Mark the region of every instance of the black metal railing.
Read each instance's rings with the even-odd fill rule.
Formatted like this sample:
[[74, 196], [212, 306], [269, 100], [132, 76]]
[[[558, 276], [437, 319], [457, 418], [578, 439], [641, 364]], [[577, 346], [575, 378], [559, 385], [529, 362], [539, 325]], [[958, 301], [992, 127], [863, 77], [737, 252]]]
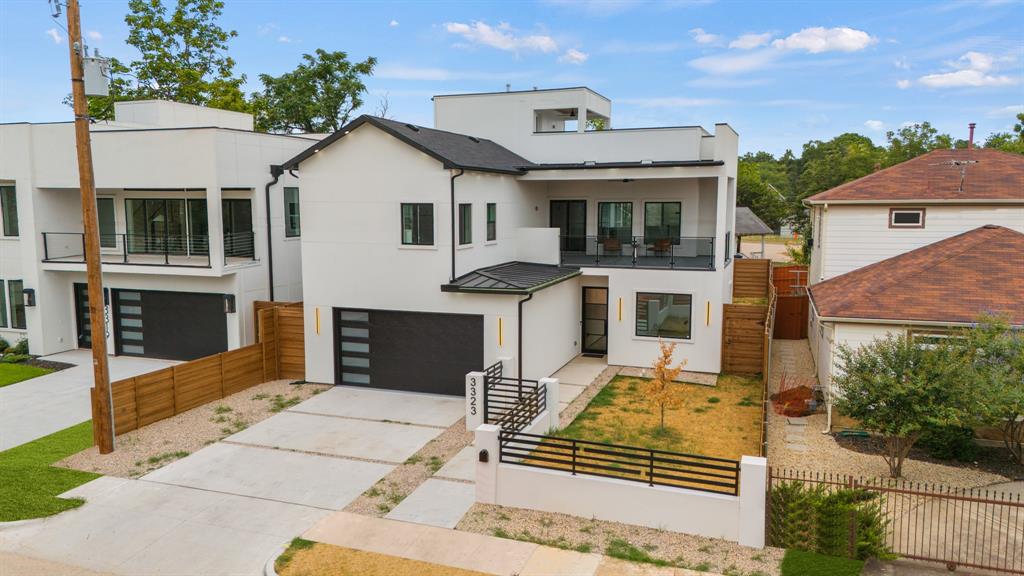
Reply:
[[485, 380], [488, 378], [494, 379], [497, 378], [501, 378], [503, 375], [503, 364], [500, 360], [484, 369], [484, 374]]
[[[112, 234], [100, 234], [101, 258], [103, 263], [118, 264], [194, 267], [210, 267], [210, 239], [208, 235], [194, 234], [148, 234], [116, 233]], [[85, 263], [85, 238], [82, 232], [43, 232], [44, 261], [59, 263]], [[224, 234], [225, 262], [229, 259], [254, 259], [255, 235], [251, 232]]]
[[713, 270], [715, 261], [714, 256], [714, 237], [673, 237], [627, 236], [622, 238], [610, 236], [560, 236], [560, 265], [577, 267], [590, 266], [682, 269], [691, 270]]
[[521, 431], [532, 422], [547, 408], [547, 394], [546, 385], [530, 380], [487, 376], [485, 372], [483, 404], [484, 423], [498, 425], [504, 430]]
[[739, 494], [740, 463], [736, 460], [618, 445], [519, 432], [503, 429], [499, 432], [500, 462], [579, 474], [639, 482], [654, 485], [684, 488], [734, 496]]
[[225, 263], [229, 258], [254, 259], [255, 255], [255, 236], [253, 232], [229, 232], [224, 234], [224, 245]]

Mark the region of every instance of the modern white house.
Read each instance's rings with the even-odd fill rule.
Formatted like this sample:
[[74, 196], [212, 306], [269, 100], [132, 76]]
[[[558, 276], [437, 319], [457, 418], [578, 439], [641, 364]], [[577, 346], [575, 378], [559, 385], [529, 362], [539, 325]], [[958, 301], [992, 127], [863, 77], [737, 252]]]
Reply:
[[1024, 156], [987, 149], [938, 150], [807, 198], [813, 225], [813, 249], [810, 270], [810, 342], [820, 382], [828, 388], [836, 371], [836, 354], [840, 344], [854, 348], [895, 331], [911, 331], [925, 338], [940, 335], [951, 327], [969, 325], [985, 313], [999, 314], [1024, 325]]
[[[252, 300], [301, 300], [300, 235], [297, 180], [277, 166], [319, 139], [315, 136], [274, 135], [255, 132], [251, 115], [165, 101], [116, 102], [114, 121], [94, 123], [91, 131], [107, 312], [107, 345], [112, 354], [182, 359], [190, 359], [241, 346], [253, 340]], [[73, 123], [0, 124], [0, 335], [12, 343], [27, 336], [32, 354], [48, 354], [92, 345], [86, 300], [82, 218]], [[268, 243], [267, 198], [270, 202], [269, 230], [273, 240]]]
[[581, 353], [605, 356], [610, 364], [649, 367], [658, 354], [658, 340], [677, 342], [676, 359], [687, 359], [687, 370], [718, 373], [721, 366], [722, 305], [731, 301], [737, 134], [729, 125], [717, 124], [713, 134], [698, 126], [612, 130], [610, 100], [587, 88], [435, 96], [435, 128], [364, 115], [283, 164], [297, 172], [302, 189], [302, 279], [306, 316], [306, 379], [313, 381], [464, 395], [464, 376], [504, 357], [524, 378], [546, 377]]

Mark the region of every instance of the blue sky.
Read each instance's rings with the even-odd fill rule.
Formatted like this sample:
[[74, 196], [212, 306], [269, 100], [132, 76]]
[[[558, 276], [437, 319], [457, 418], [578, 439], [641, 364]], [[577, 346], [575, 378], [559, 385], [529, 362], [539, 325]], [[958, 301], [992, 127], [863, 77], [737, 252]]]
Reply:
[[[947, 2], [840, 2], [762, 3], [698, 1], [659, 2], [543, 0], [535, 2], [416, 2], [248, 1], [228, 0], [221, 23], [239, 34], [229, 45], [239, 73], [248, 75], [247, 91], [259, 89], [258, 73], [279, 74], [294, 68], [303, 53], [319, 48], [347, 51], [352, 59], [374, 55], [380, 60], [363, 110], [373, 114], [383, 94], [390, 100], [389, 116], [418, 124], [432, 125], [432, 94], [494, 90], [586, 85], [613, 99], [613, 125], [619, 127], [729, 123], [741, 133], [741, 151], [797, 149], [810, 138], [824, 139], [853, 130], [883, 143], [885, 130], [925, 120], [958, 137], [966, 138], [967, 122], [977, 122], [979, 137], [1011, 127], [1014, 114], [1024, 110], [1024, 3], [1007, 1]], [[69, 87], [66, 36], [43, 0], [0, 0], [0, 122], [69, 120], [71, 111], [60, 103]], [[134, 57], [133, 49], [124, 44], [126, 2], [83, 0], [83, 25], [90, 46], [127, 61]]]

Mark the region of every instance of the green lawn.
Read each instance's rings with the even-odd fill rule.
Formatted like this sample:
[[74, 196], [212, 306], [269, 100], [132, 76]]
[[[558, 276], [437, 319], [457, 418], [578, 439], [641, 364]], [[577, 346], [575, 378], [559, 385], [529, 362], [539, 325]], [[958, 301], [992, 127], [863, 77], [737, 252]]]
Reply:
[[52, 370], [31, 365], [4, 363], [0, 362], [0, 387], [2, 387], [50, 373]]
[[97, 474], [49, 466], [53, 463], [93, 445], [91, 421], [87, 421], [26, 444], [0, 452], [0, 521], [12, 521], [49, 516], [81, 505], [84, 501], [80, 499], [60, 499], [55, 496], [101, 476]]
[[864, 563], [863, 561], [822, 555], [811, 552], [789, 549], [785, 554], [781, 567], [781, 576], [860, 576]]

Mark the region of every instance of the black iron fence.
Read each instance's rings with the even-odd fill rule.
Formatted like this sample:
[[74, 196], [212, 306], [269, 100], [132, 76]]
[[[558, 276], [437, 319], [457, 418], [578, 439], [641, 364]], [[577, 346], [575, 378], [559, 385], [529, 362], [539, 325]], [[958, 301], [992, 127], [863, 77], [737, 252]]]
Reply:
[[738, 495], [740, 465], [736, 460], [618, 445], [518, 432], [503, 429], [499, 432], [500, 462], [579, 474], [639, 482], [646, 484], [698, 490], [719, 494]]
[[547, 394], [546, 385], [533, 380], [487, 376], [485, 372], [483, 405], [484, 415], [484, 423], [498, 425], [504, 430], [521, 431], [547, 408]]
[[697, 270], [714, 270], [714, 237], [704, 237], [596, 236], [560, 236], [560, 258], [562, 266], [592, 266], [654, 268], [671, 268]]
[[788, 470], [771, 469], [769, 473], [766, 527], [766, 540], [769, 545], [810, 549], [833, 555], [861, 558], [888, 553], [906, 558], [943, 563], [950, 569], [961, 567], [1024, 574], [1024, 498], [1021, 494], [982, 488], [959, 488], [889, 479], [867, 479], [838, 475]]

